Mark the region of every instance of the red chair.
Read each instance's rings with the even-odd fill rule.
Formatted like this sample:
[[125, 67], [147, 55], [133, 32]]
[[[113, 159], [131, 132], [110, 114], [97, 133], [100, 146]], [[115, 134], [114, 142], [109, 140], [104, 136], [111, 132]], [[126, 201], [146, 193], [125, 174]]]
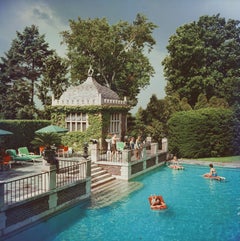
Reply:
[[39, 152], [41, 156], [44, 150], [44, 146], [40, 146], [39, 148]]
[[2, 157], [2, 161], [0, 162], [1, 168], [2, 170], [7, 169], [11, 169], [11, 156], [9, 155], [5, 155]]
[[68, 157], [69, 156], [68, 153], [68, 146], [59, 146], [58, 149], [57, 153], [59, 158], [61, 156], [64, 157]]

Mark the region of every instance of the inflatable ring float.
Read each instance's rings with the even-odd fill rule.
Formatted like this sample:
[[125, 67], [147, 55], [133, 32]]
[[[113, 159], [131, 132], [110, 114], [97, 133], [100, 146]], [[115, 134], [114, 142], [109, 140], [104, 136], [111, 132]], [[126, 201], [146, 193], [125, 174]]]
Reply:
[[175, 170], [182, 170], [185, 168], [183, 166], [175, 164], [170, 164], [168, 167]]
[[150, 206], [151, 209], [155, 210], [159, 210], [166, 209], [167, 207], [167, 206], [164, 201], [162, 196], [158, 195], [153, 195], [148, 198]]
[[204, 174], [203, 177], [209, 179], [216, 180], [220, 181], [225, 180], [225, 177], [219, 176], [209, 176], [208, 172], [207, 174]]

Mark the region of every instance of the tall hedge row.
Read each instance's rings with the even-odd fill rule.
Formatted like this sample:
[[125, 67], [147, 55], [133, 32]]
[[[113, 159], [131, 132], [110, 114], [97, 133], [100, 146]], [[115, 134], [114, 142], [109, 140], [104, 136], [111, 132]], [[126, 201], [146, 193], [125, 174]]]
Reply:
[[0, 137], [1, 141], [0, 145], [4, 145], [4, 148], [11, 148], [16, 149], [19, 147], [25, 146], [29, 148], [32, 151], [34, 151], [31, 142], [34, 138], [35, 134], [35, 131], [44, 127], [51, 124], [51, 122], [46, 120], [1, 120], [0, 123], [0, 129], [6, 130], [14, 133], [13, 134], [13, 135], [2, 137]]
[[181, 157], [192, 158], [209, 157], [226, 156], [239, 154], [239, 143], [237, 144], [240, 134], [238, 130], [240, 126], [239, 120], [234, 111], [230, 109], [220, 108], [207, 108], [203, 109], [179, 112], [175, 113], [168, 121], [169, 133], [169, 151]]

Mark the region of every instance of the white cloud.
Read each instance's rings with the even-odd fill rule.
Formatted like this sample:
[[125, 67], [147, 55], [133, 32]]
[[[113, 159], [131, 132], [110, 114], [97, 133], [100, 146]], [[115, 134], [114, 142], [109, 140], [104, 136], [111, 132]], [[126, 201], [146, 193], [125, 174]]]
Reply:
[[[4, 31], [9, 39], [9, 35], [12, 36], [12, 41], [16, 36], [16, 31], [23, 32], [24, 28], [33, 24], [37, 26], [41, 35], [44, 34], [46, 42], [48, 42], [51, 49], [56, 49], [58, 54], [62, 56], [64, 55], [64, 46], [60, 45], [62, 39], [59, 33], [69, 28], [67, 25], [62, 23], [61, 19], [47, 4], [43, 3], [33, 3], [22, 1], [14, 5], [10, 6], [9, 12], [13, 13], [14, 18], [10, 18], [8, 22], [5, 22]], [[10, 33], [9, 30], [15, 29], [15, 31]], [[9, 49], [5, 49], [6, 52]]]
[[20, 11], [18, 12], [20, 20], [21, 18], [24, 23], [34, 23], [35, 25], [39, 27], [40, 34], [45, 34], [46, 40], [49, 44], [51, 48], [56, 49], [59, 55], [64, 55], [64, 47], [60, 45], [61, 40], [60, 32], [65, 30], [68, 26], [63, 24], [60, 17], [46, 4], [42, 3], [34, 3], [23, 10], [26, 10], [24, 11]]

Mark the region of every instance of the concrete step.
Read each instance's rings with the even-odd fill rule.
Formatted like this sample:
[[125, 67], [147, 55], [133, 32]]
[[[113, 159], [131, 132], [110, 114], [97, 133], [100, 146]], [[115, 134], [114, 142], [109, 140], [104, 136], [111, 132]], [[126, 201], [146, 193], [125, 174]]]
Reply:
[[94, 186], [96, 187], [92, 189], [92, 192], [94, 192], [94, 194], [103, 193], [107, 190], [109, 190], [117, 187], [119, 184], [118, 180], [116, 178], [111, 180], [110, 180], [107, 182], [100, 184], [102, 185]]
[[91, 169], [92, 173], [96, 172], [100, 170], [101, 170], [103, 169], [95, 164], [93, 165], [91, 165]]
[[91, 188], [93, 189], [97, 187], [102, 186], [116, 179], [115, 177], [112, 177], [112, 175], [102, 168], [100, 167], [96, 164], [91, 164]]
[[105, 189], [102, 185], [100, 188], [92, 189], [91, 202], [91, 207], [94, 208], [98, 208], [103, 207], [109, 205], [114, 202], [118, 201], [133, 192], [139, 189], [143, 186], [141, 183], [137, 182], [131, 182], [119, 180], [115, 179], [117, 180], [112, 181], [107, 184], [105, 184]]
[[99, 197], [97, 196], [104, 197], [111, 197], [109, 196], [116, 194], [114, 195], [119, 195], [124, 192], [132, 189], [136, 184], [138, 187], [139, 183], [135, 182], [130, 182], [119, 180], [115, 180], [111, 182], [110, 182], [108, 186], [107, 187], [98, 189], [98, 188], [93, 190], [92, 192], [94, 193], [95, 197]]
[[92, 180], [92, 183], [100, 181], [106, 178], [107, 178], [111, 177], [111, 173], [110, 175], [107, 171], [106, 173], [104, 173], [100, 175], [96, 176], [93, 178], [92, 178], [91, 182]]
[[98, 181], [94, 182], [92, 182], [91, 187], [93, 189], [99, 186], [107, 183], [111, 181], [117, 179], [114, 177], [111, 176], [107, 177]]
[[98, 176], [100, 176], [107, 173], [107, 171], [102, 169], [99, 170], [95, 172], [91, 173], [91, 177], [94, 178]]

